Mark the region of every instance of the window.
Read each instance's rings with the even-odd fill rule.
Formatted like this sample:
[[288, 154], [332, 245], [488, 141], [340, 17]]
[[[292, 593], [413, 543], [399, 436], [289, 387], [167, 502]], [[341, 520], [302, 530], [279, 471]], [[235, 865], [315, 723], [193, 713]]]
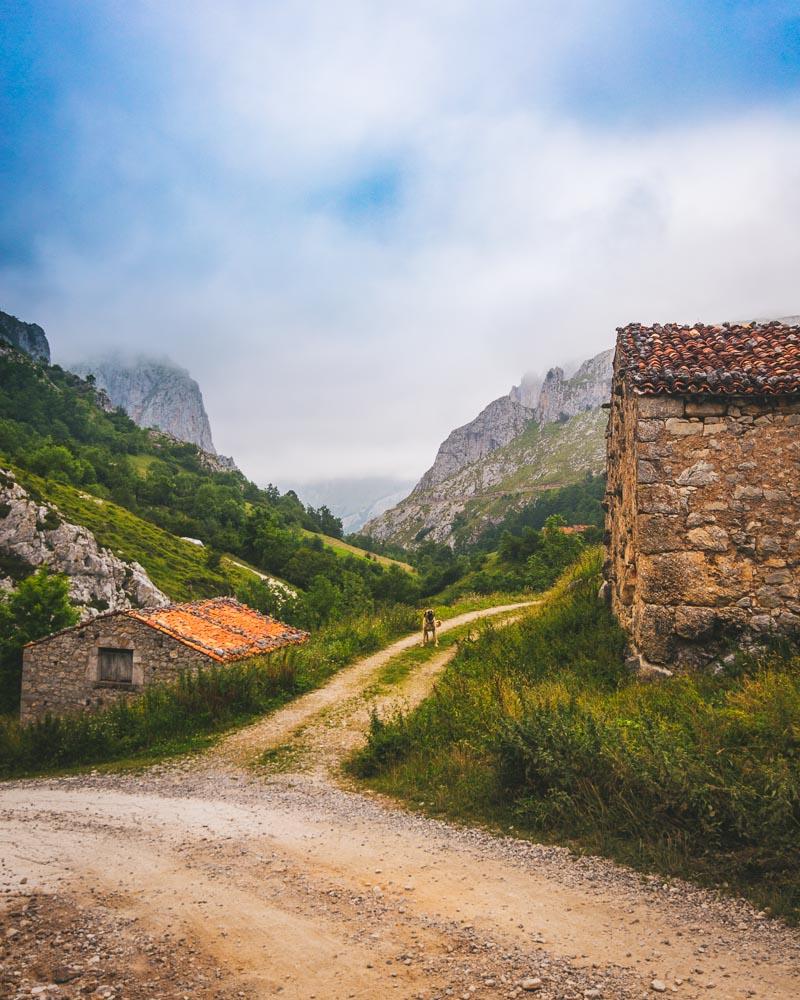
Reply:
[[131, 685], [133, 680], [133, 649], [99, 648], [99, 681], [123, 685]]

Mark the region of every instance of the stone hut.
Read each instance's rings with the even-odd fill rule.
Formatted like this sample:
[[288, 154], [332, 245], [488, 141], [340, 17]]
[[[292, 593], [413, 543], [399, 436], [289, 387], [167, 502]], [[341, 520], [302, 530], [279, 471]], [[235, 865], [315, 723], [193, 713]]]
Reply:
[[618, 330], [608, 434], [607, 538], [610, 548], [606, 570], [613, 610], [630, 637], [632, 648], [644, 671], [696, 666], [712, 660], [732, 637], [757, 638], [768, 633], [792, 634], [800, 631], [800, 328], [775, 322], [717, 326], [631, 325]]
[[96, 709], [116, 700], [134, 695], [148, 685], [175, 680], [181, 672], [244, 660], [292, 644], [303, 643], [309, 635], [279, 622], [229, 598], [212, 599], [144, 610], [124, 610], [105, 614], [27, 645], [24, 650], [21, 695], [21, 719], [25, 723], [44, 716]]

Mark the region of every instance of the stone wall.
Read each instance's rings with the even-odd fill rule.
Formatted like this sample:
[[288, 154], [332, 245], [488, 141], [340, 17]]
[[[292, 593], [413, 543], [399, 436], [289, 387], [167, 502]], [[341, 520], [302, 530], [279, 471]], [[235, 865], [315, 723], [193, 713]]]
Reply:
[[710, 660], [719, 650], [722, 638], [734, 634], [797, 633], [800, 629], [800, 398], [635, 396], [622, 385], [616, 385], [610, 424], [608, 522], [610, 549], [608, 568], [614, 611], [631, 636], [636, 651], [652, 664], [687, 666]]
[[636, 457], [635, 453], [636, 405], [632, 397], [622, 395], [615, 384], [615, 401], [612, 405], [607, 430], [608, 474], [606, 498], [608, 559], [606, 565], [606, 575], [612, 583], [612, 604], [620, 623], [631, 634], [633, 627], [633, 612], [636, 590], [637, 557], [635, 532], [636, 524]]
[[[99, 617], [83, 625], [60, 633], [25, 648], [23, 656], [21, 699], [21, 721], [28, 722], [50, 713], [55, 715], [96, 709], [139, 693], [147, 685], [175, 680], [180, 672], [214, 664], [213, 660], [123, 613]], [[129, 685], [114, 685], [99, 680], [98, 650], [102, 647], [133, 649], [133, 683]]]

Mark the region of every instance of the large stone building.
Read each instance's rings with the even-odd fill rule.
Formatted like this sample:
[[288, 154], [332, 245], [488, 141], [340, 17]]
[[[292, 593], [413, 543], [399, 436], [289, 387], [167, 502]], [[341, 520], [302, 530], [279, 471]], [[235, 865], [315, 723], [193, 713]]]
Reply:
[[730, 637], [799, 632], [800, 620], [800, 326], [755, 323], [723, 326], [630, 325], [618, 331], [608, 435], [607, 525], [610, 548], [607, 570], [613, 610], [628, 633], [642, 667], [680, 668], [704, 663], [716, 656]]
[[21, 697], [21, 718], [24, 723], [51, 713], [55, 715], [98, 708], [141, 691], [148, 685], [174, 680], [183, 672], [242, 660], [305, 640], [308, 634], [283, 624], [229, 598], [220, 598], [143, 610], [125, 610], [106, 614], [27, 645], [24, 650]]

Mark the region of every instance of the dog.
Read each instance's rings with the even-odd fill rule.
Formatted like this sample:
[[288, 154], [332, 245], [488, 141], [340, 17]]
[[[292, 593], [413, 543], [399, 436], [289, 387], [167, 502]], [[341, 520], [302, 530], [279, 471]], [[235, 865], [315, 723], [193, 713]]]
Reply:
[[435, 648], [439, 646], [437, 631], [441, 625], [441, 621], [436, 619], [432, 609], [426, 609], [423, 614], [422, 627], [422, 647], [426, 646], [430, 637], [433, 641]]

